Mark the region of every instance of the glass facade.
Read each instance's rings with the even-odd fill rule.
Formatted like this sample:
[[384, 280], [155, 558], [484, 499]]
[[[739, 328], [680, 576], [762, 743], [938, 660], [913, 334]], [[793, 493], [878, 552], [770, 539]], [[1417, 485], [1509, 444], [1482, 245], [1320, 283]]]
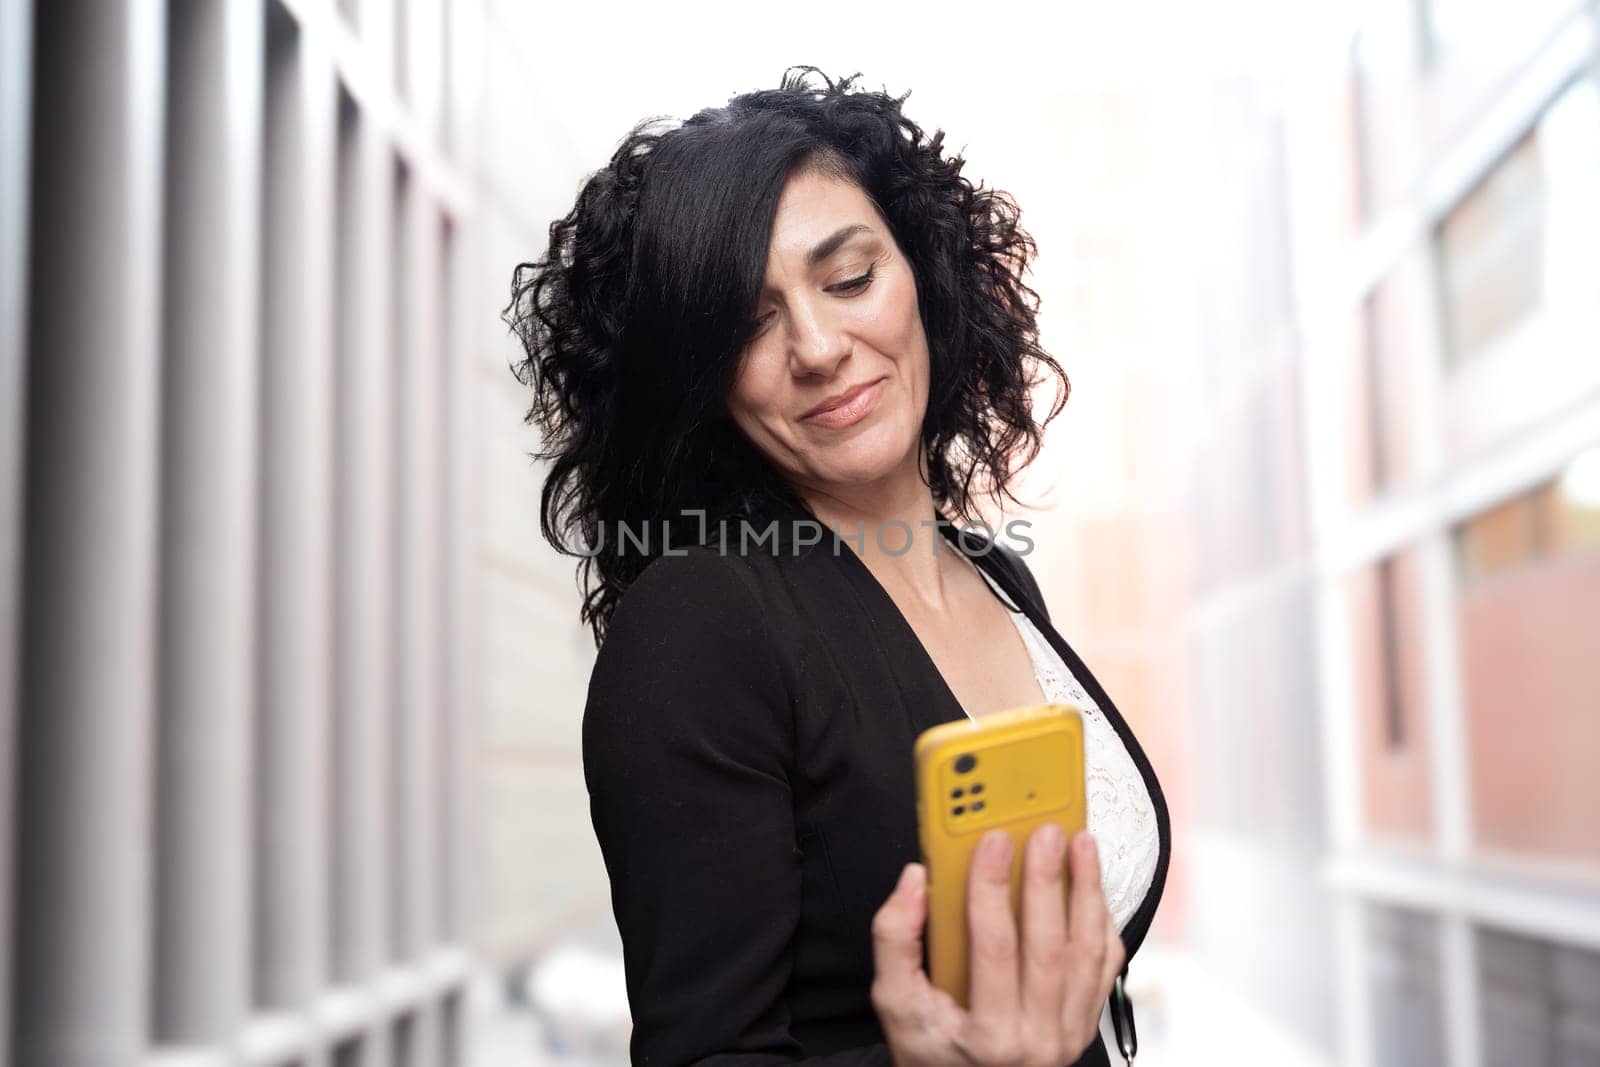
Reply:
[[1469, 741], [1473, 823], [1477, 844], [1484, 849], [1585, 864], [1600, 870], [1600, 834], [1593, 817], [1600, 809], [1600, 778], [1593, 769], [1600, 747], [1600, 658], [1595, 655], [1600, 624], [1600, 503], [1592, 483], [1600, 458], [1600, 448], [1576, 456], [1558, 477], [1464, 521], [1454, 531], [1465, 708]]
[[1416, 312], [1432, 303], [1429, 262], [1418, 247], [1406, 251], [1364, 295], [1355, 318], [1356, 342], [1347, 363], [1348, 397], [1352, 432], [1347, 437], [1347, 498], [1354, 509], [1367, 506], [1396, 489], [1414, 485], [1424, 473], [1424, 442], [1419, 439], [1416, 405], [1428, 383], [1421, 361], [1431, 350], [1435, 336], [1432, 321]]
[[1421, 575], [1415, 550], [1404, 550], [1360, 571], [1351, 581], [1352, 631], [1354, 646], [1365, 826], [1376, 837], [1428, 843], [1433, 833], [1431, 753], [1426, 683], [1422, 662]]
[[1600, 1063], [1600, 953], [1516, 935], [1490, 928], [1480, 928], [1476, 934], [1483, 1067], [1576, 1067]]
[[1374, 7], [1351, 40], [1349, 126], [1338, 146], [1352, 160], [1346, 188], [1332, 182], [1320, 204], [1329, 212], [1354, 202], [1359, 225], [1300, 252], [1301, 262], [1346, 255], [1352, 295], [1339, 300], [1346, 336], [1323, 344], [1324, 380], [1345, 390], [1326, 447], [1339, 453], [1334, 507], [1315, 530], [1335, 564], [1323, 592], [1340, 602], [1341, 641], [1324, 661], [1330, 712], [1353, 722], [1329, 756], [1360, 788], [1340, 857], [1350, 863], [1343, 883], [1364, 916], [1349, 952], [1363, 997], [1362, 1052], [1378, 1064], [1596, 1064], [1600, 942], [1591, 926], [1562, 917], [1571, 901], [1600, 901], [1600, 774], [1600, 306], [1600, 92], [1592, 57], [1600, 26], [1593, 6], [1550, 0], [1515, 6], [1459, 0], [1418, 0]]
[[1445, 360], [1455, 366], [1502, 340], [1520, 324], [1540, 312], [1582, 311], [1600, 303], [1600, 199], [1594, 192], [1600, 185], [1600, 90], [1593, 79], [1583, 77], [1560, 94], [1532, 128], [1513, 145], [1442, 219], [1436, 231]]
[[1368, 964], [1368, 985], [1374, 1042], [1372, 1061], [1377, 1067], [1413, 1067], [1444, 1062], [1445, 1037], [1442, 1014], [1441, 969], [1438, 948], [1438, 923], [1426, 912], [1373, 904], [1366, 909], [1365, 936]]

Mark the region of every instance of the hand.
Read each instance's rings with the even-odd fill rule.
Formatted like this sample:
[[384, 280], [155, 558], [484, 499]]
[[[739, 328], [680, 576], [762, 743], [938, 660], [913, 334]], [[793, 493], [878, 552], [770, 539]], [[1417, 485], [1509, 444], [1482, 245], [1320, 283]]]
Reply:
[[[969, 1009], [962, 1009], [949, 994], [933, 986], [922, 966], [922, 943], [927, 914], [926, 871], [919, 863], [908, 863], [895, 890], [876, 913], [872, 926], [875, 972], [871, 995], [896, 1067], [999, 1065], [1058, 1067], [1074, 1062], [1096, 1038], [1101, 1009], [1125, 960], [1125, 949], [1102, 892], [1096, 844], [1087, 831], [1074, 834], [1068, 850], [1060, 827], [1048, 823], [1030, 835], [1025, 849], [1020, 929], [1009, 902], [1013, 842], [1004, 830], [989, 830], [976, 849], [968, 869], [967, 910], [970, 952]], [[1063, 852], [1070, 852], [1071, 889], [1067, 909], [1062, 907]]]

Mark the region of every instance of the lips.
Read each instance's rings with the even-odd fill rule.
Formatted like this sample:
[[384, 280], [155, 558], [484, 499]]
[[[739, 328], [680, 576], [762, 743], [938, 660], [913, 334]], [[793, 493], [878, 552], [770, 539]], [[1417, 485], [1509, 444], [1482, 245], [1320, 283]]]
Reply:
[[816, 426], [831, 428], [840, 428], [850, 426], [866, 418], [875, 407], [886, 378], [880, 378], [852, 388], [820, 405], [802, 417], [804, 421]]
[[809, 419], [835, 411], [848, 405], [860, 398], [862, 394], [884, 380], [880, 378], [854, 386], [839, 394], [824, 401], [808, 411], [801, 418]]

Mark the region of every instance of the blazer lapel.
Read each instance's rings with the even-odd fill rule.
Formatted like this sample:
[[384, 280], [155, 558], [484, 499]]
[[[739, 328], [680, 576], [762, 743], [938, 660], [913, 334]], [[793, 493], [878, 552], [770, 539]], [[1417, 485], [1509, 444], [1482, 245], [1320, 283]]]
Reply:
[[[912, 739], [931, 726], [966, 718], [966, 714], [904, 615], [853, 549], [822, 523], [822, 541], [797, 551], [792, 571], [798, 600], [814, 603], [816, 619], [839, 619], [838, 601], [843, 598], [855, 609], [842, 614], [864, 620], [865, 631], [834, 626], [821, 633], [837, 660], [854, 677], [853, 690], [898, 702], [904, 738]], [[964, 534], [941, 512], [935, 512], [944, 522], [938, 527], [953, 550], [962, 552], [995, 580], [1041, 632], [1101, 709], [1122, 741], [1145, 782], [1157, 820], [1160, 852], [1151, 888], [1122, 935], [1130, 958], [1145, 938], [1161, 897], [1170, 861], [1170, 821], [1163, 793], [1149, 760], [1111, 697], [1056, 629], [1020, 574], [1021, 563], [996, 541]], [[804, 506], [792, 505], [785, 517], [817, 520]]]

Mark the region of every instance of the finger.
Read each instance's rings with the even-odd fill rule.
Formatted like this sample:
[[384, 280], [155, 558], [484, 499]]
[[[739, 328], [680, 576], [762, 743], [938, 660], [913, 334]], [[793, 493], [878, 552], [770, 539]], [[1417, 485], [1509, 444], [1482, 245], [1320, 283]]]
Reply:
[[1012, 910], [1010, 886], [1014, 847], [1008, 832], [994, 829], [983, 836], [968, 866], [967, 913], [969, 944], [969, 1012], [986, 1028], [1009, 1033], [1018, 1008], [1018, 955], [1016, 920]]
[[1076, 1031], [1086, 1019], [1098, 1020], [1101, 998], [1101, 981], [1106, 959], [1106, 921], [1107, 909], [1101, 884], [1097, 848], [1093, 838], [1085, 831], [1073, 837], [1069, 851], [1069, 864], [1071, 875], [1068, 924], [1069, 949], [1067, 971], [1067, 988], [1063, 1007], [1065, 1024]]
[[1059, 824], [1046, 823], [1029, 836], [1025, 858], [1022, 897], [1022, 933], [1021, 1000], [1026, 1029], [1037, 1034], [1053, 1033], [1058, 1027], [1066, 982], [1067, 918], [1065, 879], [1066, 836]]
[[1117, 922], [1108, 907], [1107, 914], [1108, 925], [1107, 936], [1107, 960], [1102, 972], [1098, 995], [1095, 1000], [1096, 1020], [1096, 1027], [1098, 1027], [1098, 1015], [1110, 997], [1116, 980], [1126, 960], [1125, 949]]
[[903, 1017], [913, 1002], [922, 976], [923, 930], [926, 919], [926, 870], [920, 863], [908, 863], [895, 889], [875, 914], [871, 928], [875, 972], [871, 992], [872, 1002], [881, 1019]]
[[1109, 995], [1114, 981], [1126, 961], [1126, 951], [1117, 921], [1108, 908], [1106, 914], [1106, 960], [1101, 972], [1100, 995], [1097, 1001], [1104, 1002]]

